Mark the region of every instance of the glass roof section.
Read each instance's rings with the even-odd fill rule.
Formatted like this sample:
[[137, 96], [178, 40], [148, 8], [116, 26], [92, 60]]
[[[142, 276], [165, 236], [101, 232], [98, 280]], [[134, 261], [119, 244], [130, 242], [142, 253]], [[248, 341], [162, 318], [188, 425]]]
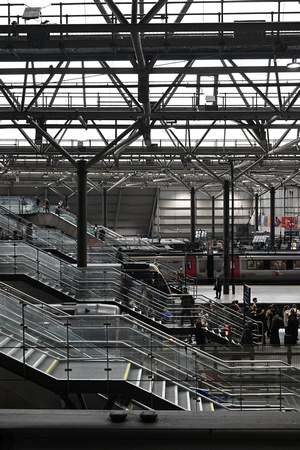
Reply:
[[[54, 181], [63, 176], [75, 192], [78, 160], [85, 159], [91, 181], [100, 189], [104, 186], [125, 186], [128, 180], [143, 184], [146, 178], [149, 186], [160, 186], [159, 179], [169, 176], [173, 185], [201, 189], [202, 184], [213, 183], [221, 188], [224, 180], [230, 178], [232, 166], [237, 188], [253, 177], [259, 182], [261, 193], [278, 184], [299, 183], [299, 67], [291, 69], [288, 63], [300, 61], [299, 1], [129, 1], [87, 1], [42, 2], [18, 3], [1, 3], [0, 8], [0, 131], [0, 167], [2, 182], [8, 184], [17, 172], [23, 186], [41, 181], [41, 174], [48, 172]], [[252, 193], [258, 188], [247, 182], [247, 190]]]

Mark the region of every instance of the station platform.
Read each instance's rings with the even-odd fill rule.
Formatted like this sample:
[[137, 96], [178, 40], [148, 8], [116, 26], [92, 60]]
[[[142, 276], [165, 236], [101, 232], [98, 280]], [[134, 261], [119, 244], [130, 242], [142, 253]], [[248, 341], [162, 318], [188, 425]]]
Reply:
[[[272, 304], [277, 304], [283, 306], [287, 304], [291, 305], [295, 302], [300, 310], [300, 285], [264, 285], [248, 285], [251, 289], [251, 300], [256, 297], [258, 299], [258, 303], [271, 305]], [[220, 300], [215, 299], [215, 292], [212, 285], [199, 285], [196, 289], [197, 295], [203, 295], [222, 304], [226, 304], [230, 303], [234, 300], [238, 300], [240, 304], [243, 304], [243, 285], [236, 285], [234, 295], [232, 292], [232, 286], [229, 286], [229, 294], [223, 294], [223, 288]]]

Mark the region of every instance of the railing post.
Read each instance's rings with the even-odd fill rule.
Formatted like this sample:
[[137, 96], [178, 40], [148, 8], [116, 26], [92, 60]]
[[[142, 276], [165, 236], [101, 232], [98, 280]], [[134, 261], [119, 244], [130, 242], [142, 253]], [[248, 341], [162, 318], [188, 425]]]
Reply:
[[37, 257], [36, 261], [37, 265], [36, 267], [37, 281], [40, 281], [40, 263], [39, 254], [39, 250], [37, 250]]
[[201, 400], [201, 396], [199, 395], [198, 390], [200, 387], [199, 382], [200, 378], [198, 373], [198, 369], [199, 365], [197, 359], [199, 358], [199, 354], [197, 353], [195, 353], [195, 376], [196, 380], [195, 397], [195, 403], [196, 401], [195, 407], [196, 411], [199, 411], [200, 404]]
[[290, 364], [291, 366], [292, 362], [292, 347], [293, 346], [289, 345], [287, 347], [287, 360], [288, 364]]
[[67, 322], [63, 324], [66, 326], [66, 343], [65, 347], [66, 351], [66, 366], [65, 371], [67, 375], [67, 391], [66, 393], [68, 396], [69, 392], [70, 373], [72, 370], [72, 368], [70, 366], [70, 351], [69, 332], [69, 328], [70, 324], [68, 320], [67, 318]]
[[279, 395], [280, 407], [280, 411], [282, 411], [282, 379], [281, 368], [279, 368]]
[[106, 315], [106, 320], [103, 325], [106, 327], [106, 368], [104, 369], [107, 374], [107, 394], [109, 397], [110, 391], [109, 382], [110, 380], [109, 373], [112, 369], [109, 366], [110, 357], [109, 354], [109, 326], [112, 324], [108, 321], [108, 317]]
[[150, 332], [150, 352], [148, 356], [150, 357], [150, 375], [148, 376], [150, 383], [150, 405], [153, 410], [153, 382], [154, 378], [153, 369], [153, 334], [154, 333]]
[[240, 408], [242, 411], [243, 407], [242, 404], [243, 400], [242, 389], [243, 384], [242, 379], [242, 369], [240, 369]]
[[62, 266], [62, 261], [60, 261], [59, 264], [59, 280], [60, 288], [62, 288], [62, 278], [63, 280], [62, 274], [62, 270], [63, 264]]
[[14, 268], [13, 266], [14, 271], [14, 275], [16, 275], [17, 271], [17, 244], [15, 243], [13, 243], [13, 252]]
[[26, 341], [25, 343], [26, 337], [26, 330], [27, 326], [25, 324], [25, 310], [26, 304], [25, 304], [22, 302], [20, 302], [22, 306], [21, 305], [22, 311], [22, 322], [20, 325], [22, 328], [22, 343], [23, 361], [23, 377], [25, 380], [26, 372], [26, 367], [25, 363], [26, 359]]

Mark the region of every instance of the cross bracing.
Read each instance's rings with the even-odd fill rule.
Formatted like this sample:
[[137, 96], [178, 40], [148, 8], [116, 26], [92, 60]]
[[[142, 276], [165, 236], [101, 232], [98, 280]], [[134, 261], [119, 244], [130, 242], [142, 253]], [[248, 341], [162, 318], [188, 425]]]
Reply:
[[27, 5], [20, 3], [2, 5], [0, 11], [0, 144], [1, 182], [9, 185], [17, 172], [19, 183], [44, 185], [47, 173], [47, 183], [62, 181], [75, 191], [78, 160], [85, 159], [88, 170], [88, 178], [94, 188], [145, 184], [154, 187], [170, 185], [201, 189], [211, 183], [221, 187], [224, 180], [233, 176], [236, 187], [262, 193], [271, 187], [291, 183], [299, 184], [299, 125], [300, 113], [299, 68], [291, 69], [287, 64], [299, 57], [300, 41], [300, 3], [295, 1], [249, 2], [233, 1], [187, 1], [129, 2], [107, 0], [86, 2], [64, 2], [41, 6], [38, 17], [25, 19]]

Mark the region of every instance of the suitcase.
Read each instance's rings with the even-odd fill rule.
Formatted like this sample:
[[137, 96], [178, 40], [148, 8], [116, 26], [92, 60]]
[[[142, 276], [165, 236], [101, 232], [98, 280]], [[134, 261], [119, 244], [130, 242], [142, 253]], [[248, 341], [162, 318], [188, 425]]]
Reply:
[[292, 335], [286, 334], [284, 336], [284, 345], [291, 345], [293, 344], [292, 339]]

